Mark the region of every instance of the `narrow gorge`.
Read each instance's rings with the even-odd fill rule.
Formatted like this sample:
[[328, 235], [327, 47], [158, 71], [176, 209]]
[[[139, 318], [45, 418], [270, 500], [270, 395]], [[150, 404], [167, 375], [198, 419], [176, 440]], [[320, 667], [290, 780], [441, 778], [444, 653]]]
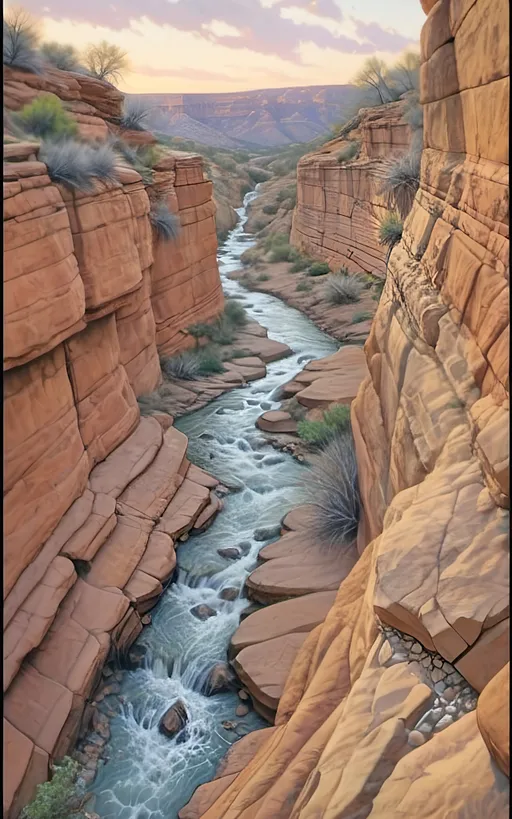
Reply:
[[[508, 5], [502, 0], [423, 0], [419, 103], [410, 93], [387, 105], [362, 109], [337, 135], [298, 160], [295, 203], [289, 189], [296, 172], [282, 176], [283, 195], [269, 206], [280, 183], [269, 162], [266, 181], [247, 194], [225, 241], [218, 247], [215, 193], [200, 155], [167, 147], [148, 131], [122, 127], [123, 96], [112, 84], [58, 68], [35, 74], [4, 66], [4, 819], [19, 819], [63, 759], [78, 763], [77, 802], [69, 815], [87, 819], [503, 819], [509, 812], [509, 476]], [[115, 175], [85, 191], [60, 180], [47, 145], [18, 131], [19, 113], [35, 100], [48, 97], [62, 106], [85, 150], [116, 149]], [[421, 152], [419, 182], [404, 210], [381, 184], [387, 166], [414, 149]], [[327, 478], [349, 522], [343, 538], [329, 540], [325, 488]], [[404, 222], [396, 239], [384, 242], [381, 224], [397, 211]], [[351, 279], [355, 295], [342, 301], [332, 296], [335, 278]], [[317, 443], [331, 423], [344, 433]]]

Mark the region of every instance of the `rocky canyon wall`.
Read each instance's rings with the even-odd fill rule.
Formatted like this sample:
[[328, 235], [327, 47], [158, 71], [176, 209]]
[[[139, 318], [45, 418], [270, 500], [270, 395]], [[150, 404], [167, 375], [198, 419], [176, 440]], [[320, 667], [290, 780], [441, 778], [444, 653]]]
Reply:
[[[356, 565], [342, 582], [329, 614], [302, 639], [277, 709], [275, 728], [232, 775], [222, 774], [180, 816], [209, 819], [385, 819], [506, 818], [509, 808], [508, 686], [509, 682], [509, 408], [508, 348], [509, 328], [508, 143], [508, 4], [502, 0], [441, 0], [429, 6], [421, 37], [421, 95], [425, 126], [420, 188], [405, 224], [403, 240], [392, 252], [385, 286], [365, 349], [368, 372], [351, 407], [363, 508]], [[327, 156], [325, 171], [318, 156], [302, 163], [301, 203], [311, 189], [327, 199], [330, 179], [348, 173]], [[332, 236], [343, 231], [345, 216], [332, 216]], [[308, 188], [308, 170], [318, 180]], [[472, 692], [464, 702], [460, 691]]]
[[[205, 180], [199, 155], [168, 153], [155, 166], [149, 189], [135, 170], [119, 166], [117, 183], [99, 184], [93, 194], [78, 193], [52, 183], [35, 144], [11, 140], [4, 143], [4, 815], [13, 819], [34, 795], [36, 785], [47, 778], [50, 760], [64, 756], [92, 716], [86, 706], [109, 651], [124, 652], [142, 629], [141, 617], [155, 604], [175, 566], [174, 541], [180, 534], [204, 523], [220, 508], [211, 492], [217, 482], [187, 463], [187, 438], [172, 427], [170, 416], [140, 417], [137, 397], [154, 389], [161, 380], [159, 353], [175, 353], [190, 343], [182, 330], [193, 322], [210, 320], [222, 312], [223, 298], [216, 260], [216, 235], [211, 183]], [[12, 108], [47, 89], [69, 100], [89, 136], [101, 137], [120, 113], [119, 93], [104, 84], [54, 71], [48, 79], [22, 74], [23, 82], [6, 71], [6, 97]], [[182, 225], [177, 241], [163, 242], [149, 220], [151, 200], [165, 200]]]
[[[330, 142], [317, 151], [302, 158], [297, 167], [297, 204], [294, 211], [290, 243], [314, 259], [328, 262], [333, 270], [346, 267], [350, 272], [365, 272], [384, 276], [387, 250], [378, 243], [379, 223], [388, 211], [386, 200], [380, 193], [381, 182], [378, 175], [382, 160], [406, 153], [411, 141], [411, 130], [404, 118], [405, 101], [359, 111], [358, 123], [348, 135]], [[360, 146], [357, 159], [340, 161], [339, 157], [353, 141]]]

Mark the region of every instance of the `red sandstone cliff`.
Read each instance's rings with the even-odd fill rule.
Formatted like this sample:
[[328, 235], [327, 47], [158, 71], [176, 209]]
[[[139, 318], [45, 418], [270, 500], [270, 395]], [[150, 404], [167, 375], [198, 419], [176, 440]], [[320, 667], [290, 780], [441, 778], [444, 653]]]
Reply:
[[[74, 193], [51, 182], [35, 144], [11, 142], [4, 144], [4, 512], [4, 816], [12, 819], [33, 796], [36, 784], [47, 779], [49, 760], [65, 755], [91, 716], [84, 708], [110, 650], [125, 651], [141, 630], [141, 615], [155, 604], [175, 566], [174, 541], [179, 535], [216, 513], [220, 503], [210, 494], [217, 481], [188, 465], [186, 436], [156, 418], [140, 418], [137, 397], [154, 389], [161, 378], [158, 352], [177, 352], [189, 343], [182, 330], [191, 323], [210, 320], [222, 311], [223, 298], [216, 260], [216, 236], [211, 183], [204, 180], [201, 157], [170, 152], [155, 166], [153, 184], [148, 190], [135, 170], [119, 167], [117, 184], [99, 184], [93, 194]], [[56, 93], [76, 117], [84, 136], [104, 138], [120, 113], [121, 95], [107, 84], [59, 71], [38, 78], [6, 70], [6, 102], [12, 110], [44, 90]], [[151, 198], [165, 198], [182, 225], [178, 241], [164, 244], [153, 232], [149, 218]]]
[[[368, 369], [351, 407], [364, 514], [358, 537], [359, 557], [352, 569], [346, 567], [334, 601], [325, 617], [325, 602], [311, 599], [334, 588], [331, 560], [317, 548], [304, 511], [291, 513], [283, 538], [265, 549], [264, 562], [249, 578], [248, 587], [284, 601], [246, 618], [231, 643], [251, 693], [277, 713], [274, 728], [252, 744], [233, 748], [214, 782], [199, 788], [181, 819], [355, 819], [439, 819], [506, 818], [509, 810], [508, 690], [509, 686], [509, 425], [508, 30], [508, 5], [502, 0], [442, 0], [421, 3], [428, 14], [421, 35], [421, 92], [425, 126], [420, 188], [405, 224], [403, 240], [392, 252], [385, 288], [364, 350]], [[327, 390], [328, 376], [305, 370], [308, 383], [318, 376]], [[332, 218], [332, 235], [344, 221], [341, 213]], [[336, 380], [341, 395], [344, 368], [340, 368]], [[330, 177], [327, 169], [323, 178], [326, 200]], [[325, 360], [325, 371], [335, 369], [335, 361]], [[336, 169], [336, 198], [341, 170]]]
[[[328, 262], [333, 270], [342, 266], [353, 272], [364, 272], [384, 275], [386, 251], [378, 242], [378, 230], [381, 219], [388, 212], [385, 199], [381, 194], [378, 173], [382, 159], [406, 153], [411, 140], [411, 130], [403, 118], [405, 102], [399, 102], [360, 111], [360, 122], [347, 136], [329, 142], [316, 152], [302, 157], [297, 167], [297, 204], [294, 211], [290, 243], [312, 258]], [[358, 158], [340, 163], [338, 156], [352, 142], [357, 142], [360, 147]]]

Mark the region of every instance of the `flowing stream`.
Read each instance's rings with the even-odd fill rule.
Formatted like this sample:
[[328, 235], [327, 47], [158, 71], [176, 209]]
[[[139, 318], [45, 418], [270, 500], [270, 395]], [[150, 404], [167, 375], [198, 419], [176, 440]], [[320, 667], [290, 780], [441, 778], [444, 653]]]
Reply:
[[[102, 819], [175, 819], [198, 785], [211, 779], [222, 756], [239, 737], [267, 724], [253, 711], [241, 718], [234, 714], [240, 701], [236, 693], [224, 693], [206, 697], [200, 692], [209, 671], [216, 662], [225, 661], [229, 642], [249, 601], [241, 596], [231, 602], [220, 597], [221, 590], [232, 587], [242, 592], [245, 579], [256, 564], [258, 552], [272, 537], [285, 513], [300, 501], [298, 483], [304, 467], [287, 454], [275, 451], [254, 425], [262, 411], [278, 408], [277, 389], [293, 377], [308, 360], [331, 354], [340, 346], [316, 328], [309, 319], [270, 295], [249, 292], [226, 276], [240, 267], [240, 255], [256, 242], [244, 232], [247, 204], [257, 196], [257, 190], [246, 194], [243, 207], [238, 209], [239, 221], [219, 251], [218, 261], [225, 294], [240, 299], [249, 316], [267, 326], [269, 338], [288, 344], [294, 355], [267, 366], [267, 377], [221, 396], [204, 408], [175, 422], [177, 427], [189, 436], [189, 460], [206, 469], [235, 491], [226, 496], [224, 508], [208, 531], [179, 544], [177, 581], [168, 587], [152, 614], [152, 625], [143, 632], [136, 644], [147, 649], [143, 667], [123, 673], [120, 713], [111, 720], [111, 737], [106, 750], [108, 761], [100, 767], [93, 788], [96, 799], [94, 809]], [[158, 730], [159, 719], [178, 697], [186, 703], [189, 718], [187, 731], [173, 740], [165, 737]], [[201, 622], [189, 611], [198, 604], [206, 604], [217, 611], [217, 615]], [[240, 544], [244, 557], [233, 561], [219, 555], [216, 550]], [[226, 720], [236, 724], [235, 729], [226, 730], [221, 723]]]

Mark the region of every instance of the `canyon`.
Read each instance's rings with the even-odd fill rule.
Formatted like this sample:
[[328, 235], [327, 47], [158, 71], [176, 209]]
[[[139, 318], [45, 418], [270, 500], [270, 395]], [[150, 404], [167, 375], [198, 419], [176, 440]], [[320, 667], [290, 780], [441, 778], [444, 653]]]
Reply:
[[[78, 747], [87, 770], [87, 742], [111, 750], [105, 765], [88, 767], [97, 814], [214, 819], [443, 819], [504, 818], [509, 812], [509, 474], [508, 5], [502, 0], [420, 0], [426, 16], [421, 35], [423, 142], [419, 185], [400, 240], [388, 253], [377, 240], [380, 221], [390, 209], [379, 185], [381, 163], [409, 151], [414, 135], [405, 117], [406, 100], [362, 111], [350, 130], [301, 159], [297, 168], [297, 206], [279, 218], [295, 248], [319, 261], [383, 283], [379, 300], [362, 295], [371, 317], [351, 329], [357, 305], [327, 307], [322, 276], [309, 294], [298, 293], [286, 262], [248, 292], [240, 275], [240, 257], [256, 240], [243, 231], [258, 191], [248, 194], [224, 248], [217, 248], [214, 194], [199, 155], [168, 150], [158, 154], [149, 183], [127, 166], [117, 168], [118, 180], [83, 194], [51, 182], [37, 143], [4, 136], [4, 818], [15, 819], [49, 775], [49, 765]], [[315, 531], [314, 498], [305, 503], [295, 489], [304, 475], [290, 399], [312, 420], [339, 404], [349, 408], [361, 506], [357, 534], [342, 550], [326, 549]], [[40, 77], [4, 67], [5, 107], [14, 112], [42, 93], [59, 97], [87, 140], [119, 133], [122, 95], [106, 83], [55, 69]], [[248, 319], [233, 342], [252, 354], [226, 363], [224, 374], [194, 382], [165, 379], [160, 362], [196, 346], [190, 325], [217, 321], [228, 299], [243, 303]], [[200, 97], [169, 102], [229, 134], [270, 139], [265, 123], [248, 130], [246, 100]], [[237, 690], [205, 697], [205, 673], [228, 658], [238, 677]], [[163, 740], [158, 723], [169, 705], [185, 697], [189, 733]], [[163, 201], [180, 220], [179, 238], [166, 243], [151, 224], [151, 205]], [[267, 104], [310, 105], [305, 89], [287, 90]], [[140, 410], [155, 393], [168, 399], [165, 409]], [[134, 144], [155, 142], [150, 132], [123, 133]], [[338, 154], [357, 140], [358, 156], [340, 162]], [[121, 691], [109, 729], [103, 714]], [[279, 120], [271, 139], [291, 139]], [[209, 608], [201, 622], [189, 612], [200, 605]], [[332, 99], [322, 88], [318, 102], [327, 109]]]
[[327, 131], [330, 126], [340, 121], [344, 106], [349, 105], [354, 96], [354, 88], [341, 85], [257, 90], [253, 91], [215, 94], [147, 94], [138, 96], [151, 110], [149, 124], [153, 130], [166, 134], [192, 138], [207, 145], [229, 148], [249, 145], [253, 147], [283, 146], [292, 143], [309, 141]]

